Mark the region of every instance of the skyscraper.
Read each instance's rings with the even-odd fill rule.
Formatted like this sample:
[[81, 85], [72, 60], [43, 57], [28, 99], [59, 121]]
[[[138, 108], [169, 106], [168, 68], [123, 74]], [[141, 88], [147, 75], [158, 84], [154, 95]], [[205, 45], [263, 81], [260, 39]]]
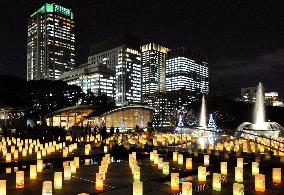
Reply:
[[115, 71], [116, 78], [115, 79], [115, 99], [118, 106], [130, 104], [141, 103], [141, 61], [140, 42], [135, 38], [128, 35], [122, 34], [97, 44], [92, 47], [91, 48], [90, 56], [88, 58], [88, 63], [91, 64], [102, 63], [108, 68]]
[[209, 92], [209, 80], [208, 63], [207, 59], [199, 55], [192, 52], [185, 48], [178, 48], [168, 52], [166, 63], [166, 89], [169, 91], [173, 91], [183, 89], [190, 92], [206, 94]]
[[51, 79], [52, 80], [57, 79], [65, 72], [71, 70], [75, 63], [75, 27], [73, 17], [73, 12], [69, 9], [52, 3], [52, 4], [47, 3], [30, 16], [28, 24], [27, 60], [27, 80]]
[[165, 71], [166, 56], [169, 49], [165, 47], [152, 43], [144, 45], [141, 47], [141, 51], [142, 73], [142, 95], [145, 96], [148, 94], [151, 94], [157, 92], [164, 92], [165, 90]]

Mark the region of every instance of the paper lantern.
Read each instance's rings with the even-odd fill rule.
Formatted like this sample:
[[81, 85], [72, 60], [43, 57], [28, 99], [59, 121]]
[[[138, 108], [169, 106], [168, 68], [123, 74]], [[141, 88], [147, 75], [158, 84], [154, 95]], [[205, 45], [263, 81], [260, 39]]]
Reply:
[[140, 167], [139, 166], [135, 166], [134, 168], [133, 175], [134, 183], [136, 181], [140, 181]]
[[54, 189], [62, 189], [62, 172], [55, 172], [54, 175]]
[[64, 166], [64, 180], [71, 180], [71, 167], [69, 166]]
[[0, 180], [0, 195], [6, 195], [6, 180]]
[[163, 168], [163, 158], [159, 158], [158, 161], [158, 169], [162, 170]]
[[19, 171], [17, 172], [16, 173], [16, 188], [24, 188], [24, 171]]
[[186, 168], [187, 170], [191, 170], [192, 168], [192, 158], [186, 158]]
[[100, 166], [99, 167], [99, 173], [102, 173], [103, 175], [103, 180], [105, 180], [106, 169], [104, 167]]
[[80, 195], [90, 195], [86, 193], [79, 193], [81, 194], [77, 194]]
[[206, 167], [200, 166], [198, 168], [198, 181], [203, 181], [201, 182], [206, 181], [207, 172], [206, 171]]
[[76, 162], [75, 161], [71, 161], [70, 164], [71, 169], [71, 173], [76, 173]]
[[157, 165], [158, 165], [159, 155], [160, 154], [154, 154], [154, 164]]
[[66, 149], [63, 149], [63, 157], [67, 157], [68, 155], [68, 148], [64, 148]]
[[237, 158], [237, 167], [243, 168], [243, 158]]
[[257, 162], [252, 162], [252, 175], [255, 175], [259, 174], [259, 163]]
[[233, 185], [233, 195], [244, 195], [244, 185], [243, 184], [235, 183]]
[[42, 157], [45, 157], [46, 155], [46, 149], [43, 148], [42, 151]]
[[18, 167], [14, 167], [14, 172], [17, 172], [18, 171]]
[[239, 167], [235, 167], [235, 181], [238, 182], [243, 182], [243, 168]]
[[85, 165], [90, 165], [90, 159], [85, 159]]
[[35, 165], [30, 165], [30, 179], [36, 179], [37, 177], [37, 166]]
[[173, 152], [173, 162], [177, 162], [178, 154], [178, 152]]
[[223, 175], [227, 175], [227, 162], [221, 162], [221, 174]]
[[210, 156], [208, 155], [204, 155], [204, 166], [209, 166], [209, 165], [210, 159], [209, 161]]
[[281, 168], [273, 168], [272, 173], [273, 183], [275, 183], [280, 184], [281, 182]]
[[154, 153], [152, 152], [150, 152], [150, 161], [154, 161]]
[[14, 160], [17, 160], [18, 158], [18, 150], [14, 150], [13, 156], [14, 154]]
[[37, 159], [41, 159], [41, 151], [37, 151]]
[[6, 167], [6, 174], [10, 174], [11, 172], [11, 167]]
[[163, 173], [164, 175], [168, 175], [169, 173], [169, 162], [163, 162]]
[[30, 146], [28, 151], [30, 155], [33, 153], [33, 149], [32, 146]]
[[213, 177], [212, 186], [214, 191], [221, 191], [221, 174], [215, 173], [213, 173]]
[[104, 146], [104, 153], [107, 153], [108, 151], [108, 147], [106, 146]]
[[15, 146], [11, 146], [11, 153], [14, 153], [15, 149]]
[[190, 182], [182, 182], [182, 195], [192, 195], [192, 183]]
[[179, 165], [183, 165], [183, 155], [182, 154], [178, 154], [178, 163]]
[[37, 171], [38, 173], [42, 172], [43, 168], [43, 160], [37, 160]]
[[96, 173], [96, 190], [103, 190], [103, 173]]
[[42, 195], [52, 195], [52, 181], [45, 181], [43, 182], [42, 191]]
[[256, 176], [255, 174], [255, 191], [260, 192], [264, 192], [265, 190], [265, 175], [261, 174], [257, 174]]
[[79, 157], [74, 157], [74, 160], [76, 164], [76, 168], [79, 168], [80, 166], [80, 161]]
[[179, 173], [171, 173], [171, 190], [176, 191], [180, 190], [179, 189]]
[[6, 163], [12, 162], [11, 161], [11, 153], [7, 153], [6, 156]]
[[133, 195], [143, 195], [143, 183], [139, 181], [135, 181], [137, 182], [133, 182]]

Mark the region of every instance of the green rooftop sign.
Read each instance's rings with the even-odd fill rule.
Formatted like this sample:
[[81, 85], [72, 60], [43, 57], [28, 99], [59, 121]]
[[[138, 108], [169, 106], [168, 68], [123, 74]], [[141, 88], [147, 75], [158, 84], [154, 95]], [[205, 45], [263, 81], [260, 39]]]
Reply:
[[53, 12], [60, 13], [67, 16], [71, 17], [72, 20], [73, 18], [73, 12], [71, 12], [71, 10], [67, 8], [57, 5], [53, 3], [51, 4], [47, 3], [44, 5], [30, 16], [33, 17], [35, 14], [40, 13], [51, 13]]

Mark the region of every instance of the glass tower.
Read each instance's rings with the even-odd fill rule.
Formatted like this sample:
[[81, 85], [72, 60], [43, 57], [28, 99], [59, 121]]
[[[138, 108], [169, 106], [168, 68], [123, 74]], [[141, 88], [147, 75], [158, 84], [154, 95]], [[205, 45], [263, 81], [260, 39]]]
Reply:
[[54, 4], [55, 3], [49, 4], [47, 3], [30, 16], [28, 24], [27, 60], [27, 80], [31, 80], [48, 79], [52, 80], [59, 79], [59, 76], [73, 68], [75, 64], [75, 29], [73, 17], [73, 13], [70, 9]]
[[141, 46], [141, 50], [142, 72], [142, 96], [158, 92], [164, 92], [165, 90], [165, 70], [166, 56], [169, 49], [159, 45], [152, 43]]

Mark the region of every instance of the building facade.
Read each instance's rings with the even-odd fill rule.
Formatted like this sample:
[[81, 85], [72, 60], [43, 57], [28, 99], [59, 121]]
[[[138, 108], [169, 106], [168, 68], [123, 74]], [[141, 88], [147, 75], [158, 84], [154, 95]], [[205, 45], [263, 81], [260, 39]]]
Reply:
[[121, 106], [126, 105], [140, 103], [141, 101], [141, 54], [139, 45], [139, 41], [132, 37], [125, 35], [120, 35], [118, 36], [100, 43], [92, 47], [90, 56], [88, 58], [88, 63], [101, 63], [111, 70], [115, 71], [115, 99], [117, 106]]
[[72, 70], [64, 73], [63, 74], [60, 78], [61, 79], [69, 84], [73, 84], [81, 87], [83, 91], [86, 95], [89, 91], [93, 92], [95, 96], [105, 94], [110, 97], [113, 98], [115, 97], [115, 72], [109, 69], [103, 65], [101, 64], [84, 64]]
[[169, 49], [165, 47], [152, 43], [148, 43], [150, 44], [143, 45], [141, 48], [141, 52], [142, 72], [142, 96], [146, 96], [146, 95], [158, 92], [164, 92], [165, 90], [165, 75], [166, 67], [165, 69], [166, 60], [166, 56]]
[[33, 80], [48, 79], [53, 80], [58, 79], [63, 73], [72, 69], [75, 64], [75, 28], [73, 12], [69, 9], [52, 3], [52, 4], [47, 3], [30, 16], [28, 23], [27, 55], [27, 80]]
[[172, 91], [179, 90], [184, 88], [188, 91], [203, 94], [207, 94], [209, 91], [209, 78], [208, 63], [207, 59], [199, 55], [192, 52], [185, 48], [178, 48], [168, 52], [166, 63], [166, 91]]

